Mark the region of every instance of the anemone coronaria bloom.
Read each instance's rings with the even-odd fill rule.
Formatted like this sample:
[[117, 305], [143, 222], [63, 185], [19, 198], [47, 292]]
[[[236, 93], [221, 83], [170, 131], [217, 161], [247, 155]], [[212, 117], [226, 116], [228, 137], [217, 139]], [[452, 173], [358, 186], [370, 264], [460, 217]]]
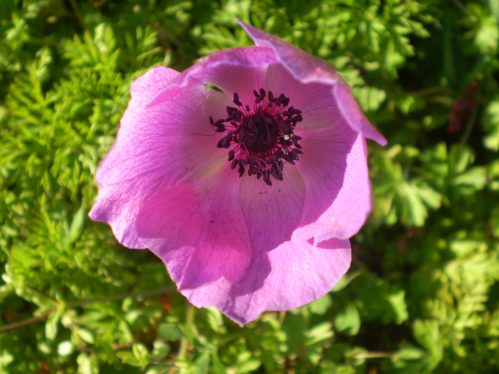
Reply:
[[292, 46], [280, 39], [241, 22], [242, 26], [254, 41], [256, 46], [219, 51], [205, 57], [183, 72], [163, 67], [154, 68], [136, 80], [131, 87], [131, 100], [121, 122], [116, 142], [97, 170], [98, 198], [89, 216], [94, 220], [109, 223], [120, 244], [133, 249], [149, 248], [163, 261], [181, 293], [197, 307], [213, 306], [242, 325], [251, 321], [264, 311], [281, 311], [301, 306], [326, 294], [349, 268], [351, 257], [349, 238], [358, 232], [371, 210], [371, 193], [368, 173], [366, 137], [383, 145], [387, 142], [370, 124], [359, 108], [348, 86], [326, 62]]

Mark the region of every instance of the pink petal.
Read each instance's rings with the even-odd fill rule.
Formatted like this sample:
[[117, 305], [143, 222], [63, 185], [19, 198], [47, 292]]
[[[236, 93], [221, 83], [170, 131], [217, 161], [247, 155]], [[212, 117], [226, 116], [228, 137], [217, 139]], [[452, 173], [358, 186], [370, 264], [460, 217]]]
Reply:
[[371, 125], [360, 108], [352, 94], [350, 88], [347, 83], [343, 81], [339, 81], [337, 85], [334, 86], [334, 92], [336, 96], [337, 104], [343, 116], [351, 127], [367, 138], [375, 141], [379, 144], [383, 146], [387, 145], [387, 140]]
[[268, 65], [277, 62], [274, 52], [269, 48], [254, 46], [249, 47], [237, 48], [219, 51], [209, 55], [201, 59], [194, 65], [183, 73], [182, 77], [177, 78], [177, 84], [182, 85], [192, 79], [212, 84], [223, 90], [232, 102], [233, 93], [237, 92], [242, 102], [248, 104], [253, 103], [254, 99], [252, 91], [264, 87], [265, 83], [265, 72]]
[[255, 253], [245, 278], [232, 287], [229, 298], [224, 304], [216, 305], [221, 311], [240, 324], [244, 324], [256, 319], [263, 311], [282, 311], [302, 306], [326, 294], [348, 270], [351, 259], [350, 244], [348, 240], [333, 239], [314, 247], [308, 242], [284, 242], [272, 251]]
[[334, 70], [331, 66], [321, 59], [311, 55], [287, 43], [281, 39], [273, 35], [268, 34], [241, 21], [237, 21], [254, 41], [257, 46], [268, 47], [273, 49], [279, 60], [297, 80], [303, 83], [317, 82], [331, 85], [336, 99], [336, 105], [340, 110], [346, 121], [354, 130], [375, 141], [382, 145], [386, 145], [386, 139], [368, 122], [352, 95], [349, 87]]
[[315, 82], [309, 83], [303, 83], [297, 80], [281, 63], [268, 66], [266, 81], [266, 89], [271, 91], [276, 95], [283, 93], [290, 98], [290, 105], [301, 110], [303, 114], [303, 121], [298, 124], [299, 129], [313, 129], [327, 127], [335, 124], [339, 121], [345, 122], [339, 109], [336, 104], [330, 85]]
[[301, 214], [304, 190], [303, 181], [296, 171], [289, 170], [289, 183], [276, 184], [273, 188], [266, 186], [260, 181], [247, 176], [240, 179], [234, 171], [222, 167], [218, 172], [202, 181], [166, 188], [149, 197], [141, 207], [137, 227], [140, 240], [162, 259], [181, 293], [187, 297], [191, 303], [199, 307], [213, 306], [241, 324], [247, 323], [266, 310], [285, 310], [303, 305], [327, 293], [350, 266], [350, 246], [348, 241], [335, 239], [313, 246], [310, 241], [293, 242], [289, 240]]
[[303, 178], [295, 167], [289, 164], [284, 167], [284, 181], [273, 181], [273, 186], [268, 186], [253, 177], [246, 176], [241, 179], [240, 197], [242, 212], [246, 222], [252, 249], [252, 260], [244, 278], [232, 286], [225, 303], [214, 305], [240, 324], [244, 324], [258, 317], [262, 312], [285, 310], [301, 306], [326, 294], [347, 270], [350, 264], [350, 246], [348, 240], [332, 240], [312, 247], [311, 240], [291, 241], [294, 230], [298, 227], [303, 215], [306, 191]]
[[208, 121], [209, 115], [216, 119], [225, 116], [225, 105], [229, 104], [227, 97], [215, 91], [201, 86], [206, 83], [217, 85], [228, 93], [231, 101], [233, 92], [241, 91], [241, 99], [253, 92], [245, 85], [262, 86], [265, 79], [265, 68], [268, 63], [275, 62], [274, 54], [269, 48], [249, 47], [217, 52], [203, 59], [182, 74], [163, 67], [154, 68], [135, 81], [131, 87], [132, 98], [122, 120], [116, 143], [100, 165], [96, 177], [99, 188], [99, 196], [90, 214], [93, 219], [111, 224], [114, 234], [120, 243], [131, 248], [145, 248], [135, 235], [134, 218], [138, 211], [143, 195], [151, 193], [157, 188], [204, 177], [222, 165], [227, 155], [225, 151], [216, 148], [217, 137]]
[[304, 180], [296, 168], [289, 164], [284, 166], [284, 181], [279, 181], [274, 179], [271, 186], [266, 185], [263, 181], [252, 176], [244, 175], [241, 181], [240, 198], [241, 207], [248, 230], [253, 251], [258, 253], [272, 250], [282, 243], [290, 240], [293, 232], [299, 224], [303, 213], [306, 192]]
[[160, 190], [145, 201], [137, 218], [137, 226], [140, 239], [146, 245], [165, 263], [172, 278], [176, 283], [180, 291], [196, 306], [213, 306], [228, 303], [228, 293], [233, 284], [243, 278], [250, 263], [252, 254], [249, 237], [238, 200], [239, 190], [239, 175], [227, 166], [221, 169], [203, 181], [180, 185]]
[[144, 105], [150, 102], [156, 95], [164, 90], [171, 82], [175, 78], [181, 74], [173, 69], [161, 66], [153, 68], [138, 78], [132, 83], [131, 92], [132, 99], [138, 104]]
[[[371, 209], [371, 193], [368, 175], [366, 150], [362, 145], [362, 137], [347, 124], [335, 103], [334, 97], [330, 86], [313, 82], [305, 84], [298, 82], [281, 64], [274, 64], [269, 67], [267, 74], [267, 88], [272, 90], [281, 89], [289, 96], [291, 105], [303, 111], [303, 121], [299, 123], [294, 131], [303, 138], [301, 142], [304, 153], [296, 165], [306, 183], [307, 198], [306, 203], [306, 211], [301, 222], [304, 227], [295, 234], [302, 233], [306, 239], [315, 237], [316, 243], [334, 237], [346, 240], [357, 233], [364, 223]], [[286, 170], [285, 181], [288, 176]]]
[[[143, 199], [157, 189], [203, 178], [211, 174], [225, 162], [226, 152], [216, 148], [216, 135], [209, 121], [209, 116], [218, 117], [224, 115], [225, 97], [218, 92], [208, 89], [198, 82], [191, 81], [190, 87], [182, 88], [172, 85], [166, 89], [172, 74], [160, 75], [148, 72], [132, 86], [132, 99], [122, 120], [116, 142], [100, 165], [96, 177], [99, 188], [99, 195], [90, 215], [93, 220], [110, 223], [116, 237], [121, 244], [131, 248], [144, 248], [145, 246], [138, 240], [134, 223]], [[150, 81], [151, 93], [147, 90]]]
[[364, 137], [345, 126], [338, 125], [333, 127], [309, 131], [303, 134], [302, 144], [304, 152], [296, 166], [300, 172], [306, 184], [307, 193], [303, 217], [300, 229], [294, 233], [294, 237], [304, 239], [313, 237], [316, 243], [332, 238], [347, 239], [356, 234], [364, 224], [371, 210], [371, 188], [368, 174], [367, 153], [366, 143]]

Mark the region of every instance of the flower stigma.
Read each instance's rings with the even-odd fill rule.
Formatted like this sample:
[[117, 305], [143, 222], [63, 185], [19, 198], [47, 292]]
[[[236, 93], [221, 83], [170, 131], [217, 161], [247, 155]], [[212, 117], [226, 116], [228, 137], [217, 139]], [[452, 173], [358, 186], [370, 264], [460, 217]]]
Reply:
[[283, 180], [284, 161], [294, 165], [303, 149], [299, 143], [301, 137], [294, 134], [295, 125], [303, 120], [302, 111], [289, 105], [290, 99], [282, 93], [276, 98], [271, 91], [266, 92], [262, 87], [258, 91], [254, 90], [255, 101], [252, 109], [249, 105], [243, 105], [237, 92], [233, 94], [233, 102], [235, 106], [226, 106], [227, 118], [216, 120], [209, 116], [210, 124], [215, 128], [217, 132], [226, 133], [217, 143], [216, 147], [230, 149], [228, 153], [228, 160], [231, 164], [232, 169], [238, 168], [238, 173], [241, 178], [247, 170], [248, 176], [255, 175], [257, 179], [262, 179], [267, 185], [272, 186], [271, 176], [278, 180]]

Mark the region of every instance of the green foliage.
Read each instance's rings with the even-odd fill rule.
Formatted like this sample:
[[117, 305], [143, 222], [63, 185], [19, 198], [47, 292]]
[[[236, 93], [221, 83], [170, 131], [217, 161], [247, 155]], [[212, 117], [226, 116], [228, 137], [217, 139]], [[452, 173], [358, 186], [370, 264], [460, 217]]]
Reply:
[[[254, 372], [302, 372], [337, 373], [386, 372], [415, 373], [438, 372], [498, 372], [499, 290], [497, 285], [499, 238], [499, 106], [498, 73], [499, 6], [496, 1], [350, 0], [305, 1], [237, 0], [125, 0], [14, 0], [0, 2], [0, 305], [0, 373], [75, 373]], [[389, 139], [386, 150], [374, 145], [370, 150], [375, 210], [364, 230], [353, 240], [354, 266], [331, 293], [309, 305], [287, 313], [269, 313], [242, 329], [213, 309], [195, 310], [176, 292], [161, 262], [145, 251], [124, 251], [115, 241], [109, 228], [86, 218], [96, 193], [93, 177], [97, 164], [112, 144], [120, 118], [128, 101], [131, 81], [158, 63], [182, 70], [200, 56], [219, 49], [251, 44], [247, 36], [234, 23], [236, 17], [265, 29], [330, 62], [347, 79], [368, 116]]]

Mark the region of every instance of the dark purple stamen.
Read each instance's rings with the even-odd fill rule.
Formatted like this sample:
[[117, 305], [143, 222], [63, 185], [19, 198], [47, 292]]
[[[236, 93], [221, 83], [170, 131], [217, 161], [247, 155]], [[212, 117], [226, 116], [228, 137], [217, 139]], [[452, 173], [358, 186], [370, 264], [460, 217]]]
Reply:
[[249, 176], [254, 175], [269, 185], [272, 185], [271, 177], [278, 180], [283, 180], [284, 161], [293, 164], [299, 159], [299, 155], [303, 153], [299, 142], [302, 138], [294, 133], [295, 125], [303, 120], [302, 112], [292, 106], [288, 107], [290, 99], [281, 93], [277, 98], [271, 91], [266, 92], [262, 87], [258, 90], [253, 90], [255, 101], [253, 108], [241, 102], [238, 93], [234, 93], [233, 102], [237, 107], [226, 106], [227, 117], [215, 121], [210, 115], [209, 120], [216, 132], [227, 132], [217, 143], [217, 148], [231, 148], [228, 153], [228, 160], [231, 164], [232, 169], [237, 169], [241, 178], [247, 170]]

